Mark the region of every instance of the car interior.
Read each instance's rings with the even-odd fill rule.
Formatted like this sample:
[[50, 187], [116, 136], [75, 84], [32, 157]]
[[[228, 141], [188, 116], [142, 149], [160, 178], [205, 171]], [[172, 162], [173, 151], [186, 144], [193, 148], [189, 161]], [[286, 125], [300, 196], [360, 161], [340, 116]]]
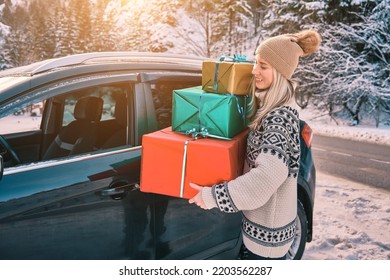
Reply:
[[101, 118], [103, 107], [103, 101], [101, 98], [93, 96], [86, 96], [78, 100], [74, 108], [73, 116], [76, 119], [64, 127], [63, 127], [47, 149], [42, 159], [45, 160], [92, 151], [95, 145], [97, 137], [97, 125]]
[[127, 100], [126, 95], [122, 94], [117, 96], [115, 101], [114, 114], [114, 119], [110, 120], [99, 122], [97, 142], [96, 145], [100, 149], [107, 149], [119, 146], [125, 145], [127, 137], [127, 107], [128, 103]]
[[[7, 127], [11, 127], [8, 119], [0, 119], [0, 124], [8, 121], [8, 125], [3, 127], [1, 133], [4, 141], [8, 147], [1, 146], [17, 155], [17, 160], [12, 156], [5, 156], [5, 166], [7, 167], [44, 160], [48, 160], [85, 153], [108, 149], [127, 144], [128, 101], [129, 87], [115, 86], [98, 86], [78, 91], [71, 92], [61, 96], [53, 97], [44, 101], [40, 109], [41, 113], [33, 112], [31, 105], [11, 117], [15, 123], [17, 122], [18, 129], [23, 129], [20, 127], [26, 126], [24, 131], [11, 131], [7, 133]], [[36, 124], [34, 128], [26, 127], [32, 118]]]

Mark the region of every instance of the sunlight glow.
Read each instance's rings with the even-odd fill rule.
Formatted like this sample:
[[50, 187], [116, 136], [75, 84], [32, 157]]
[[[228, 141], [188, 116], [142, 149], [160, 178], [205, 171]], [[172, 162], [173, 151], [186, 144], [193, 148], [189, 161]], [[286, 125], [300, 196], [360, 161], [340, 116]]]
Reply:
[[148, 0], [121, 0], [121, 4], [122, 6], [131, 5], [132, 7], [136, 6], [134, 7], [139, 7], [144, 6], [147, 1]]

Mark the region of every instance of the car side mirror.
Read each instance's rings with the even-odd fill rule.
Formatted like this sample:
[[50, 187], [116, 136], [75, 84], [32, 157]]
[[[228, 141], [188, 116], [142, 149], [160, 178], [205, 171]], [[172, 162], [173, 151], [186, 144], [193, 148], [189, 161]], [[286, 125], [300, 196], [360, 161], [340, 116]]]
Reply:
[[2, 179], [4, 166], [3, 161], [3, 159], [1, 155], [0, 156], [0, 181]]

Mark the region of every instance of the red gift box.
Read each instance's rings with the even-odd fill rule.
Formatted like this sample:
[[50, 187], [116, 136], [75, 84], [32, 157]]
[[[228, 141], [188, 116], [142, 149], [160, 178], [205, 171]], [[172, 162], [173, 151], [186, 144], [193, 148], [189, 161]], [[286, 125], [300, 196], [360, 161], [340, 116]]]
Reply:
[[170, 127], [148, 134], [143, 135], [142, 142], [141, 178], [140, 187], [141, 191], [145, 192], [161, 194], [189, 199], [196, 195], [197, 191], [190, 187], [188, 183], [192, 182], [202, 186], [211, 186], [214, 184], [231, 180], [242, 174], [245, 154], [247, 130], [244, 131], [237, 135], [231, 140], [225, 140], [210, 138], [205, 138], [195, 139], [189, 136], [172, 131], [171, 127]]

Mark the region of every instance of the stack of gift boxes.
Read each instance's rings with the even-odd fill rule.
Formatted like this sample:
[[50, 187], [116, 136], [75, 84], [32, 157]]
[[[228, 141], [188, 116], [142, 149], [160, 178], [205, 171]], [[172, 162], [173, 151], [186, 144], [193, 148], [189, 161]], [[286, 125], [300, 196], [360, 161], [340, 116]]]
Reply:
[[231, 180], [242, 174], [244, 161], [247, 132], [247, 105], [250, 100], [250, 93], [253, 64], [241, 58], [234, 57], [231, 61], [204, 61], [202, 67], [202, 86], [183, 89], [174, 90], [172, 102], [172, 126], [143, 136], [142, 146], [141, 180], [140, 185], [142, 191], [189, 199], [198, 192], [189, 186], [190, 182], [205, 186]]

